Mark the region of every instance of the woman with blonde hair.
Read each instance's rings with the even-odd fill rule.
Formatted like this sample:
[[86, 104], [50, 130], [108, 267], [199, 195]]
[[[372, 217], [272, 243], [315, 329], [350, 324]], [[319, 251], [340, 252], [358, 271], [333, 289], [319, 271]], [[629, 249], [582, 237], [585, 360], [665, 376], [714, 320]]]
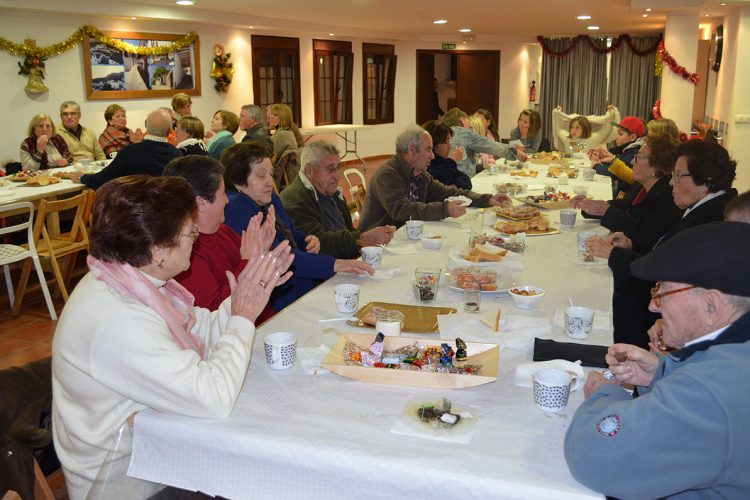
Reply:
[[74, 160], [65, 141], [57, 132], [51, 117], [41, 112], [32, 118], [27, 129], [27, 137], [22, 142], [20, 148], [20, 156], [23, 170], [30, 171], [42, 170], [54, 167], [60, 167], [72, 164]]
[[673, 141], [675, 145], [679, 144], [681, 142], [679, 129], [674, 121], [668, 118], [653, 119], [647, 123], [647, 135], [651, 136], [654, 135], [660, 135], [668, 137]]
[[277, 162], [286, 151], [296, 150], [304, 146], [304, 141], [300, 132], [293, 120], [292, 111], [288, 105], [281, 103], [276, 103], [269, 106], [267, 110], [267, 123], [274, 148], [273, 154]]

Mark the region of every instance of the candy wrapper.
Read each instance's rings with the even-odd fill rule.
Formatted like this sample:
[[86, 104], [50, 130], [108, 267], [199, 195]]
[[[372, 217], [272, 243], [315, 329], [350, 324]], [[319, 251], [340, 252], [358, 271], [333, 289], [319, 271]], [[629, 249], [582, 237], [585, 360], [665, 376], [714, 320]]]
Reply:
[[400, 416], [391, 429], [394, 434], [413, 436], [447, 442], [458, 443], [470, 443], [477, 423], [480, 417], [478, 409], [463, 405], [444, 398], [436, 401], [412, 400], [404, 408]]

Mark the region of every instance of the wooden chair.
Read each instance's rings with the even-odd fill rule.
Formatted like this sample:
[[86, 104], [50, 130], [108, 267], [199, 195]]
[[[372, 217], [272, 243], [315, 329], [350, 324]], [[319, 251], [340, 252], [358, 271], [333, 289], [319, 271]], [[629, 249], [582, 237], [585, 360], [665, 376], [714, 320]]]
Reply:
[[[51, 319], [56, 320], [57, 316], [48, 288], [35, 243], [34, 232], [34, 208], [31, 202], [26, 201], [7, 205], [0, 208], [0, 213], [21, 213], [28, 212], [28, 216], [25, 221], [11, 226], [0, 228], [0, 235], [17, 232], [26, 231], [28, 244], [23, 246], [11, 244], [0, 244], [0, 264], [4, 271], [7, 291], [10, 303], [16, 313], [20, 305], [20, 297], [16, 308], [9, 264], [26, 260], [28, 267], [28, 271], [26, 275], [27, 282], [32, 263], [36, 271]], [[19, 282], [19, 290], [22, 294]]]
[[355, 227], [357, 227], [359, 222], [360, 216], [363, 208], [365, 195], [365, 187], [362, 183], [361, 185], [354, 186], [351, 191], [352, 197], [352, 201], [348, 203], [349, 210], [352, 216], [352, 221]]
[[[33, 240], [36, 246], [40, 257], [49, 260], [55, 280], [64, 300], [68, 299], [67, 285], [75, 265], [75, 258], [79, 252], [88, 250], [89, 242], [88, 235], [83, 218], [87, 200], [90, 200], [90, 195], [83, 193], [74, 197], [56, 201], [42, 200], [33, 232]], [[55, 231], [48, 228], [47, 223], [48, 216], [58, 217], [63, 212], [73, 213], [71, 230], [66, 233], [55, 235]], [[17, 314], [25, 292], [32, 263], [27, 262], [24, 266], [18, 286], [17, 299], [13, 306], [12, 313]], [[65, 258], [64, 269], [61, 269], [59, 259]]]

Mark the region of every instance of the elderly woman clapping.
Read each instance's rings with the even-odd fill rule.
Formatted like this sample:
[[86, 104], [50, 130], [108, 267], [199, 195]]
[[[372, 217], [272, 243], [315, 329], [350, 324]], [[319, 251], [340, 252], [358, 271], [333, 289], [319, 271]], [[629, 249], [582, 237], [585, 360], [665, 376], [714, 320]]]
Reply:
[[20, 148], [20, 156], [23, 170], [30, 171], [42, 170], [54, 167], [62, 167], [73, 163], [73, 158], [64, 139], [56, 133], [56, 128], [49, 115], [41, 113], [36, 115], [31, 119], [27, 131], [27, 138], [22, 141]]
[[116, 153], [129, 144], [141, 142], [146, 134], [140, 128], [134, 131], [127, 127], [127, 120], [125, 108], [117, 104], [112, 104], [106, 108], [104, 115], [107, 125], [105, 129], [99, 137], [99, 143], [107, 157], [112, 157], [112, 153]]
[[635, 182], [625, 196], [619, 199], [607, 201], [599, 200], [590, 200], [583, 196], [577, 196], [570, 202], [574, 207], [582, 210], [584, 217], [588, 216], [600, 218], [602, 226], [615, 232], [622, 232], [633, 241], [636, 249], [650, 249], [659, 239], [679, 218], [681, 214], [673, 201], [669, 182], [674, 163], [673, 155], [676, 144], [662, 136], [650, 136], [632, 162]]
[[171, 278], [188, 268], [197, 230], [194, 224], [196, 198], [185, 179], [174, 177], [130, 176], [112, 180], [97, 190], [90, 239], [89, 273], [79, 283], [65, 306], [56, 330], [53, 345], [53, 435], [71, 498], [86, 498], [98, 475], [112, 460], [128, 459], [130, 445], [111, 446], [131, 415], [148, 408], [167, 413], [210, 418], [225, 418], [232, 410], [244, 381], [252, 351], [255, 329], [253, 322], [265, 305], [273, 288], [289, 279], [290, 249], [283, 245], [250, 261], [236, 279], [232, 273], [226, 274], [233, 292], [216, 312], [193, 307], [193, 296]]

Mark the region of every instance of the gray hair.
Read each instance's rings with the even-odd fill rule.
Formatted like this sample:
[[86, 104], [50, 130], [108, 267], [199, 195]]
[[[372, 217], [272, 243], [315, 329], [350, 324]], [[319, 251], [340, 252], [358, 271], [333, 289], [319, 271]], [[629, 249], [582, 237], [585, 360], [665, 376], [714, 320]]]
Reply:
[[254, 119], [257, 123], [262, 123], [262, 111], [260, 107], [256, 105], [252, 104], [246, 104], [241, 107], [242, 110], [246, 111], [249, 117]]
[[68, 107], [75, 107], [78, 112], [80, 112], [80, 105], [76, 102], [71, 100], [63, 102], [60, 106], [60, 113], [62, 114], [63, 110]]
[[415, 124], [411, 124], [398, 135], [395, 142], [396, 150], [397, 153], [402, 154], [408, 152], [409, 146], [413, 146], [417, 149], [421, 144], [421, 140], [424, 135], [430, 135], [422, 128]]
[[335, 144], [321, 140], [317, 140], [306, 144], [302, 150], [300, 158], [300, 165], [304, 168], [308, 165], [318, 165], [322, 160], [323, 156], [332, 155], [340, 156], [340, 153]]

